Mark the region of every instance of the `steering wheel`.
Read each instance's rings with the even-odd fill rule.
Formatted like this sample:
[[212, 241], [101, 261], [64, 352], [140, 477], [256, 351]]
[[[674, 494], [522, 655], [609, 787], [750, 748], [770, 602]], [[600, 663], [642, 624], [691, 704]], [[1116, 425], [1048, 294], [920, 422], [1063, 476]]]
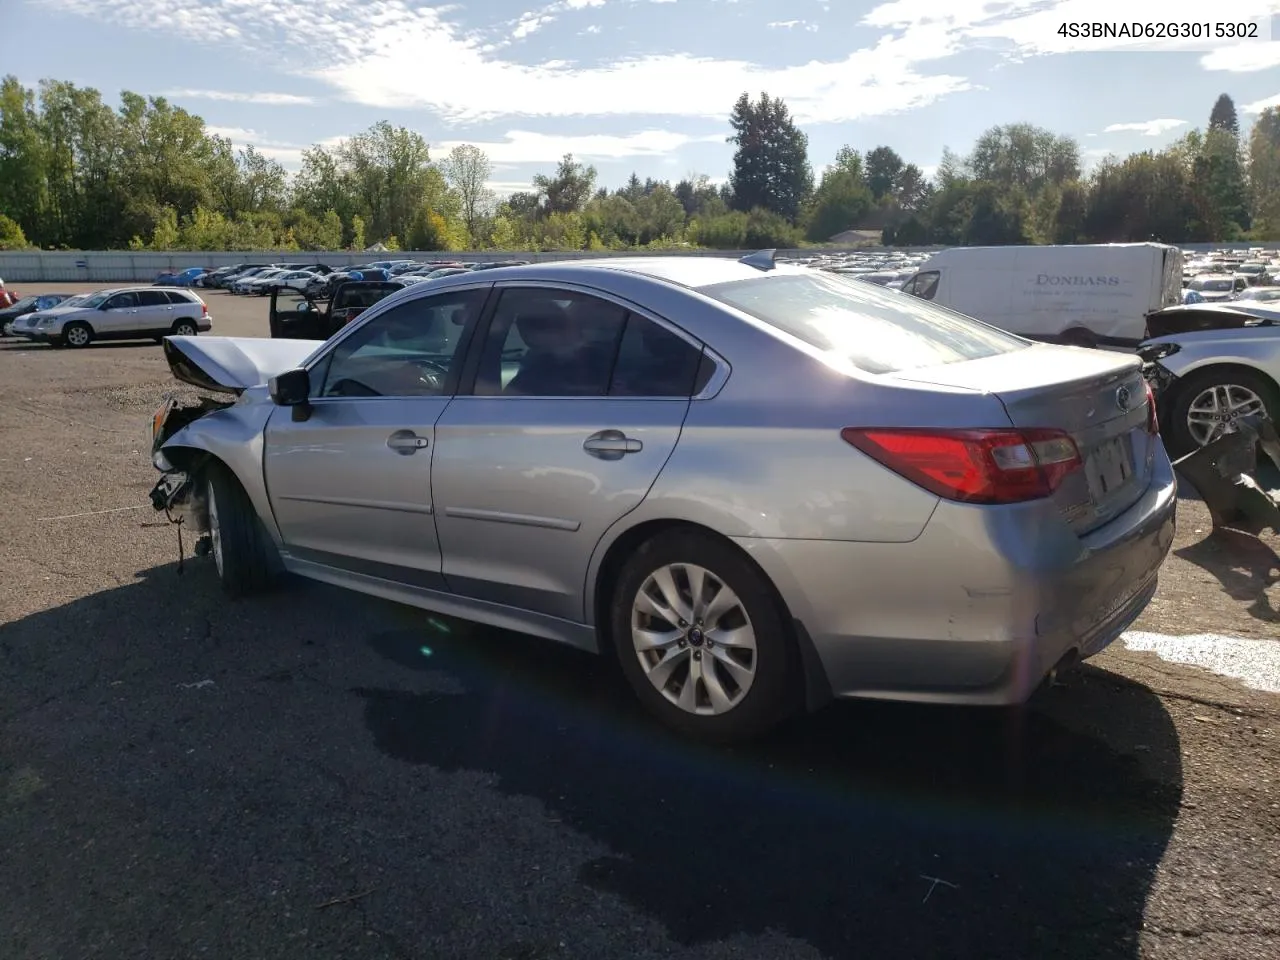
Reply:
[[410, 363], [419, 368], [420, 379], [434, 390], [442, 392], [449, 372], [447, 365], [441, 362], [427, 359], [413, 359]]

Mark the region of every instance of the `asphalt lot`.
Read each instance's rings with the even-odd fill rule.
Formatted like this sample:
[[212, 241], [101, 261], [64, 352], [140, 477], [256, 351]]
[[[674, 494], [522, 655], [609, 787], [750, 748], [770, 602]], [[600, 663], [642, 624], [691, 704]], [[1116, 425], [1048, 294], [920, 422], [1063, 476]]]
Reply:
[[[113, 344], [68, 352], [0, 340], [0, 931], [0, 958], [149, 957], [539, 960], [554, 958], [920, 958], [1278, 958], [1280, 950], [1280, 697], [1116, 645], [1009, 723], [987, 712], [839, 703], [748, 749], [709, 751], [679, 743], [638, 716], [625, 689], [592, 658], [519, 636], [488, 631], [318, 585], [292, 584], [274, 596], [232, 604], [220, 595], [207, 560], [179, 559], [176, 531], [144, 504], [155, 475], [146, 454], [149, 415], [173, 384], [155, 344]], [[1269, 542], [1212, 538], [1201, 504], [1183, 501], [1177, 542], [1156, 599], [1134, 629], [1169, 634], [1219, 633], [1280, 643], [1280, 577]], [[265, 301], [206, 292], [217, 335], [266, 335]]]

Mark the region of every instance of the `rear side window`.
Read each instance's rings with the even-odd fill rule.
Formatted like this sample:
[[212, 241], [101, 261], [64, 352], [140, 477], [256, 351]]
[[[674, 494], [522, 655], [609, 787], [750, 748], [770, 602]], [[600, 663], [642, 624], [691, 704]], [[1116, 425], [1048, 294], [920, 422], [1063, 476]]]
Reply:
[[700, 292], [733, 307], [812, 346], [845, 359], [867, 373], [881, 374], [982, 358], [1025, 348], [1029, 342], [969, 317], [907, 294], [882, 289], [872, 284], [816, 271], [802, 274], [775, 274], [699, 288]]
[[179, 305], [189, 305], [195, 302], [191, 296], [177, 291], [165, 291], [165, 294], [171, 303]]

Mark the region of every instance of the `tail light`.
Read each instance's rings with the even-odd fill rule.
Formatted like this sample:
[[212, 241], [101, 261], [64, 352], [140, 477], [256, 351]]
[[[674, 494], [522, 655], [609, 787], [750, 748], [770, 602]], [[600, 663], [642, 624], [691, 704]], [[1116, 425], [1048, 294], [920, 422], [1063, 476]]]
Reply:
[[905, 478], [942, 498], [969, 503], [1006, 504], [1050, 497], [1069, 474], [1083, 466], [1075, 441], [1063, 431], [1047, 429], [975, 429], [961, 430], [886, 428], [845, 428], [840, 435], [848, 443]]
[[207, 304], [202, 303], [202, 317], [208, 317], [208, 311]]
[[1147, 422], [1147, 430], [1149, 434], [1154, 435], [1158, 434], [1159, 428], [1158, 417], [1155, 397], [1151, 386], [1149, 382], [1144, 382], [1148, 413]]

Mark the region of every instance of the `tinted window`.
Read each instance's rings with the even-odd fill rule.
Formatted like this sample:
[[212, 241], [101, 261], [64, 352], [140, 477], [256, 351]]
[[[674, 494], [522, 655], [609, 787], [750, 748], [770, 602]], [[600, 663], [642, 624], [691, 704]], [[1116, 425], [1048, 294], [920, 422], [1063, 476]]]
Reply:
[[476, 394], [553, 397], [582, 396], [606, 397], [618, 348], [626, 323], [627, 311], [618, 305], [580, 293], [539, 288], [507, 289], [502, 293], [487, 336], [476, 384]]
[[701, 349], [659, 325], [643, 317], [630, 314], [620, 344], [609, 389], [609, 396], [687, 397], [693, 394], [702, 356]]
[[168, 301], [174, 304], [181, 305], [189, 305], [195, 302], [193, 298], [183, 293], [176, 291], [165, 291]]
[[699, 288], [700, 292], [738, 309], [821, 350], [828, 351], [869, 373], [884, 373], [981, 358], [1026, 347], [1028, 342], [958, 313], [915, 298], [880, 289], [871, 284], [817, 271], [803, 274], [767, 274], [760, 277]]
[[936, 293], [940, 275], [939, 271], [928, 271], [917, 275], [904, 290], [906, 292], [926, 301], [932, 301]]
[[397, 305], [367, 323], [336, 346], [329, 361], [320, 394], [327, 397], [438, 396], [444, 393], [466, 325], [476, 314], [484, 300], [484, 291], [470, 290], [420, 298]]
[[107, 309], [127, 309], [138, 307], [137, 295], [132, 292], [114, 295], [106, 305]]
[[139, 305], [144, 307], [159, 306], [168, 306], [170, 301], [163, 291], [146, 291], [137, 293]]

